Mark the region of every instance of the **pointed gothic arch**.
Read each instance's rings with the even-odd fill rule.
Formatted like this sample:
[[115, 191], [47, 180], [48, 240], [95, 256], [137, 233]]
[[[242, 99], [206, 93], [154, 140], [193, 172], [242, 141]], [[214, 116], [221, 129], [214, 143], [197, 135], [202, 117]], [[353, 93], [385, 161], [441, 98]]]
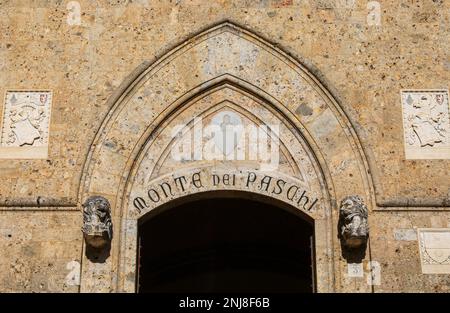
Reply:
[[[109, 257], [101, 264], [84, 257], [82, 265], [82, 291], [133, 292], [135, 287], [137, 220], [157, 206], [193, 191], [186, 191], [137, 211], [133, 208], [133, 198], [138, 197], [151, 185], [176, 175], [191, 175], [201, 169], [202, 173], [210, 174], [217, 169], [216, 162], [191, 163], [176, 169], [162, 159], [157, 153], [167, 150], [172, 141], [168, 133], [174, 124], [188, 122], [192, 117], [203, 113], [225, 101], [230, 103], [228, 107], [240, 107], [248, 113], [235, 111], [250, 122], [254, 120], [278, 121], [283, 125], [286, 135], [281, 142], [290, 156], [288, 161], [299, 167], [305, 176], [312, 195], [319, 200], [318, 209], [313, 212], [305, 212], [315, 221], [317, 284], [317, 291], [338, 291], [344, 276], [345, 264], [340, 258], [340, 245], [337, 237], [338, 203], [346, 195], [357, 194], [364, 198], [370, 209], [373, 205], [373, 189], [368, 165], [355, 132], [341, 107], [321, 83], [300, 63], [273, 45], [251, 32], [229, 22], [224, 22], [198, 34], [171, 50], [152, 64], [144, 63], [122, 86], [110, 101], [112, 105], [93, 142], [84, 166], [79, 195], [81, 201], [92, 195], [104, 195], [111, 203], [114, 234]], [[301, 185], [299, 176], [283, 169], [270, 174], [293, 186]], [[221, 190], [243, 191], [243, 184], [227, 188], [223, 186]], [[162, 171], [155, 170], [156, 159], [167, 168]], [[197, 192], [218, 190], [214, 186], [205, 184], [205, 188]], [[153, 167], [150, 179], [142, 179], [149, 167]], [[285, 196], [272, 196], [282, 201], [289, 202]], [[264, 194], [257, 187], [251, 192]], [[367, 287], [363, 284], [354, 288], [362, 290]], [[244, 166], [244, 172], [254, 168]], [[260, 175], [270, 175], [262, 171]]]

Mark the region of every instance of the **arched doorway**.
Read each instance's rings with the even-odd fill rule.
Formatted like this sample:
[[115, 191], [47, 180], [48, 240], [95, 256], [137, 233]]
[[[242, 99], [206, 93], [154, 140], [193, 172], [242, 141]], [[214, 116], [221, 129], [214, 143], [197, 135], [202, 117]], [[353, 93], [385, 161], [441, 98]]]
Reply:
[[[95, 137], [85, 163], [79, 189], [80, 203], [92, 195], [103, 195], [111, 203], [113, 235], [108, 258], [102, 263], [93, 262], [83, 255], [81, 292], [135, 292], [138, 265], [136, 261], [139, 221], [165, 204], [190, 195], [206, 192], [248, 192], [258, 197], [265, 196], [291, 205], [314, 221], [314, 239], [317, 292], [350, 291], [368, 291], [372, 288], [363, 279], [349, 282], [346, 260], [338, 257], [342, 251], [337, 233], [339, 216], [338, 203], [348, 195], [357, 195], [365, 199], [370, 211], [374, 204], [371, 172], [354, 128], [339, 104], [315, 76], [295, 59], [255, 33], [232, 23], [225, 21], [191, 37], [177, 46], [153, 63], [145, 62], [134, 71], [108, 101], [109, 111]], [[276, 163], [267, 162], [264, 157], [254, 158], [248, 153], [234, 160], [214, 160], [199, 157], [195, 153], [185, 158], [174, 158], [172, 153], [180, 143], [190, 142], [204, 148], [208, 143], [208, 136], [194, 136], [192, 141], [186, 140], [202, 125], [207, 127], [225, 112], [232, 112], [241, 125], [255, 128], [261, 126], [272, 131], [278, 128], [279, 132], [266, 134], [271, 138], [278, 138], [279, 156]], [[182, 125], [184, 130], [174, 136], [172, 131]], [[367, 253], [364, 262], [371, 260]]]
[[237, 196], [225, 197], [211, 195], [207, 198], [197, 199], [190, 197], [181, 198], [174, 205], [170, 202], [140, 219], [138, 226], [139, 240], [137, 282], [136, 290], [143, 293], [148, 292], [299, 292], [314, 292], [313, 247], [313, 223], [294, 213], [299, 210], [285, 210], [285, 204], [275, 202], [267, 203], [252, 199]]

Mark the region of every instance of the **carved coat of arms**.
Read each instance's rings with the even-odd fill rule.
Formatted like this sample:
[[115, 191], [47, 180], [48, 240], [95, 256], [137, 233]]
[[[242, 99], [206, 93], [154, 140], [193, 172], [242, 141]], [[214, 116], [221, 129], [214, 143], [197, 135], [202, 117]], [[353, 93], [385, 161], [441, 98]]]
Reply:
[[48, 143], [48, 132], [51, 101], [51, 91], [7, 91], [5, 99], [5, 108], [3, 117], [1, 143], [2, 147], [46, 146]]
[[[403, 119], [406, 157], [409, 159], [432, 158], [445, 158], [445, 156], [450, 150], [450, 123], [449, 116], [448, 91], [417, 91], [403, 91], [402, 94]], [[450, 158], [450, 153], [447, 157]]]

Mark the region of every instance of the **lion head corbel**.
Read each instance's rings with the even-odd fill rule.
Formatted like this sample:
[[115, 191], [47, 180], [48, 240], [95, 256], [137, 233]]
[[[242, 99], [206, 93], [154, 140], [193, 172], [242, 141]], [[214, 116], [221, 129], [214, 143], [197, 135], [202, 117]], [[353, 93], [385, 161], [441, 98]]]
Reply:
[[352, 195], [344, 198], [341, 202], [340, 210], [339, 214], [340, 230], [339, 234], [344, 246], [348, 248], [358, 248], [366, 245], [369, 234], [368, 219], [368, 210], [362, 198], [356, 195]]
[[105, 247], [112, 239], [112, 230], [111, 211], [109, 201], [105, 198], [101, 196], [91, 196], [86, 200], [82, 206], [83, 208], [83, 223], [82, 230], [86, 243], [90, 246], [97, 249]]

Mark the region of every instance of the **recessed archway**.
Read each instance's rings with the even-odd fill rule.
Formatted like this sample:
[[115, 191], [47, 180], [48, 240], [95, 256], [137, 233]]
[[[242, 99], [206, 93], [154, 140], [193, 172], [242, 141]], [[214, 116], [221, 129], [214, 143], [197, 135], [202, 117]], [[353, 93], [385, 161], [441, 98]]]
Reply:
[[136, 290], [141, 293], [152, 292], [259, 292], [290, 292], [312, 292], [314, 288], [314, 267], [313, 222], [295, 208], [291, 207], [280, 201], [268, 198], [263, 202], [261, 197], [251, 199], [249, 194], [238, 192], [211, 192], [193, 196], [187, 196], [161, 206], [141, 218], [138, 225], [138, 265]]
[[[338, 103], [314, 75], [300, 63], [277, 47], [250, 31], [228, 22], [214, 26], [190, 38], [151, 64], [146, 62], [129, 77], [109, 101], [111, 108], [97, 133], [86, 161], [80, 186], [80, 203], [92, 195], [103, 195], [110, 201], [115, 235], [111, 243], [111, 256], [101, 264], [84, 259], [82, 265], [81, 291], [134, 292], [136, 285], [136, 251], [138, 220], [160, 205], [181, 197], [202, 192], [228, 190], [249, 192], [257, 197], [268, 196], [294, 206], [314, 220], [317, 279], [316, 291], [323, 292], [360, 290], [370, 290], [364, 282], [346, 283], [347, 263], [340, 258], [341, 248], [337, 233], [338, 210], [337, 203], [349, 195], [358, 195], [365, 199], [370, 211], [374, 203], [372, 182], [364, 153], [352, 125]], [[170, 134], [175, 124], [193, 125], [193, 117], [202, 116], [207, 120], [221, 110], [233, 111], [247, 124], [279, 124], [282, 160], [278, 169], [267, 173], [252, 162], [221, 162], [197, 160], [175, 164], [168, 154], [175, 141]], [[162, 186], [172, 185], [174, 193], [153, 203], [147, 198], [149, 191], [153, 192]], [[177, 180], [194, 180], [188, 188], [177, 188]], [[215, 176], [227, 177], [227, 184], [215, 184]], [[137, 198], [148, 202], [140, 209], [134, 205]], [[236, 184], [229, 184], [228, 177], [236, 177]], [[258, 184], [248, 184], [249, 174]], [[279, 181], [282, 190], [274, 189]], [[312, 200], [305, 206], [307, 198]]]

